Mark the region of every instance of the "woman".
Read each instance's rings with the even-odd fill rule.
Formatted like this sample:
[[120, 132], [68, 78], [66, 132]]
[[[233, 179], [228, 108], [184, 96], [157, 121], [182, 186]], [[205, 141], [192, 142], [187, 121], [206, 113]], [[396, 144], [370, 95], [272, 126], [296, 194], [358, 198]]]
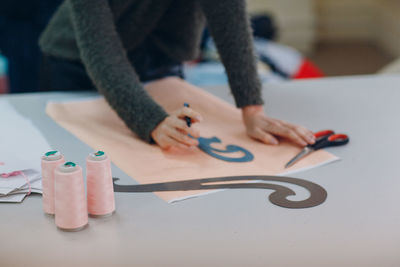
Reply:
[[44, 55], [41, 86], [43, 90], [86, 90], [95, 88], [100, 92], [129, 128], [144, 140], [149, 142], [154, 140], [161, 148], [194, 146], [198, 144], [196, 139], [189, 138], [188, 134], [198, 138], [200, 132], [194, 127], [187, 127], [183, 117], [188, 116], [195, 122], [201, 121], [201, 115], [189, 108], [183, 108], [169, 115], [144, 91], [143, 84], [153, 82], [171, 84], [171, 79], [175, 79], [174, 86], [186, 87], [191, 86], [182, 80], [182, 62], [196, 57], [203, 28], [206, 21], [213, 37], [228, 75], [230, 87], [237, 106], [242, 109], [243, 120], [249, 136], [268, 144], [279, 144], [275, 136], [286, 137], [302, 146], [315, 142], [312, 132], [304, 128], [266, 116], [263, 111], [261, 92], [261, 85], [258, 79], [250, 29], [246, 11], [245, 0], [105, 0], [66, 0], [61, 6], [42, 35], [39, 43]]

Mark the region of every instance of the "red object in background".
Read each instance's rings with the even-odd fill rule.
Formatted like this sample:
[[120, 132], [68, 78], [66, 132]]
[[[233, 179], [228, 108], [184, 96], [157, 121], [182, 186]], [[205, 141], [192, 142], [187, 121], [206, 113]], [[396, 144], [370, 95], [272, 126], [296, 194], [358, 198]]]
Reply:
[[255, 42], [255, 46], [257, 53], [263, 58], [268, 60], [261, 60], [268, 65], [273, 66], [273, 69], [279, 73], [284, 74], [290, 79], [320, 78], [324, 76], [323, 72], [312, 62], [304, 56], [297, 50], [291, 47], [271, 41], [256, 39]]
[[313, 63], [309, 60], [305, 58], [304, 58], [297, 72], [293, 77], [295, 79], [317, 78], [325, 77], [322, 71]]
[[3, 94], [8, 93], [8, 81], [7, 76], [0, 76], [0, 94]]

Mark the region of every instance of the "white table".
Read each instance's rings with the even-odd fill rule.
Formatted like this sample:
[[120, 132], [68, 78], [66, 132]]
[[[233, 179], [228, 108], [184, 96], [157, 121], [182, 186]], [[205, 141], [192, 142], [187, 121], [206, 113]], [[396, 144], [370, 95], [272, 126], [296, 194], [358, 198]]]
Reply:
[[[346, 146], [329, 150], [343, 159], [339, 162], [294, 175], [299, 178], [310, 180], [324, 187], [328, 193], [327, 201], [319, 206], [307, 209], [288, 209], [275, 206], [268, 201], [269, 190], [229, 190], [173, 204], [167, 204], [151, 193], [116, 193], [117, 213], [108, 219], [90, 219], [88, 228], [80, 232], [68, 233], [56, 229], [53, 218], [43, 215], [40, 196], [30, 196], [21, 204], [0, 204], [0, 266], [109, 266], [113, 265], [140, 266], [361, 266], [400, 266], [400, 119], [400, 76], [361, 76], [285, 83], [267, 86], [264, 93], [267, 109], [270, 115], [301, 124], [315, 130], [329, 128], [350, 134], [351, 142]], [[92, 94], [46, 93], [4, 96], [24, 115], [32, 119], [53, 146], [59, 148], [68, 158], [76, 160], [80, 165], [84, 165], [84, 157], [91, 149], [47, 117], [44, 111], [46, 100], [79, 99]], [[232, 102], [227, 88], [208, 88], [207, 91]], [[124, 185], [135, 182], [114, 166], [114, 176], [119, 177]], [[300, 197], [307, 193], [299, 191]]]

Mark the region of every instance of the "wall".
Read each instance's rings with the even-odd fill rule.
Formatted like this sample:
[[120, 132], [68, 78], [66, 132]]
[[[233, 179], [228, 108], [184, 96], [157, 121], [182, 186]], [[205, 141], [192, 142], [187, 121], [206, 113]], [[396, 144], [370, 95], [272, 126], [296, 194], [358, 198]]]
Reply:
[[279, 37], [278, 41], [296, 48], [305, 53], [307, 53], [311, 51], [315, 42], [316, 24], [316, 20], [313, 0], [248, 0], [248, 5], [250, 13], [268, 12], [274, 15], [274, 17], [279, 28]]
[[379, 45], [389, 53], [395, 56], [400, 56], [400, 0], [315, 0], [316, 4], [317, 16], [318, 21], [317, 32], [318, 39], [322, 41], [346, 41], [350, 42], [359, 41], [365, 41]]
[[377, 32], [377, 37], [378, 43], [390, 53], [400, 58], [400, 0], [378, 0], [380, 4], [378, 10], [378, 22], [379, 28]]
[[275, 16], [280, 32], [279, 41], [296, 48], [305, 53], [310, 52], [313, 48], [316, 41], [337, 42], [367, 42], [379, 45], [389, 53], [400, 58], [400, 0], [247, 0], [250, 13], [257, 13], [266, 11], [271, 13]]
[[374, 39], [378, 28], [376, 23], [377, 7], [377, 0], [315, 0], [318, 20], [318, 38], [322, 41], [370, 41]]

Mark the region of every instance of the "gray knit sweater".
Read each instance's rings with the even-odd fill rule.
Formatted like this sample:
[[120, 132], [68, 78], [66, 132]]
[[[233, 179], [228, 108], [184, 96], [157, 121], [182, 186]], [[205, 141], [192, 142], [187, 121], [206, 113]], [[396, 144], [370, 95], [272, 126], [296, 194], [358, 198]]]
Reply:
[[257, 74], [250, 27], [246, 11], [245, 0], [66, 0], [57, 11], [38, 42], [43, 52], [56, 57], [82, 61], [89, 76], [98, 90], [131, 130], [144, 140], [149, 141], [151, 132], [168, 114], [144, 90], [127, 54], [135, 49], [147, 38], [151, 38], [152, 42], [169, 57], [178, 61], [186, 61], [196, 57], [203, 28], [206, 21], [214, 39], [228, 76], [232, 93], [238, 107], [257, 104], [262, 104], [261, 87]]

